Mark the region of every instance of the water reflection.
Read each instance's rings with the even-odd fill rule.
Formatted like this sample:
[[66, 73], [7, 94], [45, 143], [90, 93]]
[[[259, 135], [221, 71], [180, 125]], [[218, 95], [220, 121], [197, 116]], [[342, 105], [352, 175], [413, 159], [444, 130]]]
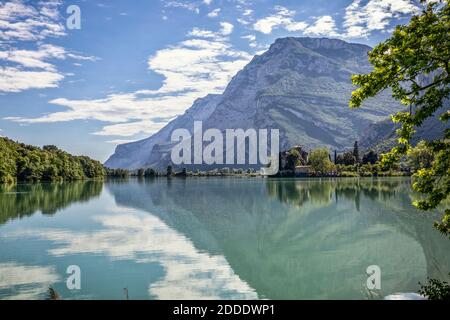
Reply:
[[[120, 298], [117, 294], [126, 285], [133, 294], [131, 298], [230, 299], [365, 299], [366, 267], [373, 264], [380, 265], [382, 272], [382, 296], [397, 292], [417, 291], [419, 281], [424, 281], [427, 276], [444, 279], [450, 269], [449, 241], [432, 228], [433, 214], [418, 213], [411, 205], [410, 181], [404, 178], [370, 179], [322, 179], [304, 180], [282, 179], [225, 179], [200, 178], [192, 179], [115, 180], [107, 182], [102, 190], [102, 183], [91, 183], [51, 185], [26, 185], [0, 192], [3, 222], [39, 211], [50, 213], [65, 209], [66, 215], [54, 215], [52, 227], [45, 223], [26, 225], [17, 220], [6, 228], [0, 226], [0, 270], [9, 270], [0, 275], [0, 297], [30, 297], [49, 283], [56, 283], [56, 288], [63, 288], [64, 267], [75, 258], [83, 260], [83, 270], [91, 278], [82, 295], [98, 298]], [[68, 204], [89, 199], [85, 206], [86, 214], [71, 212], [79, 218], [76, 225], [70, 218]], [[11, 243], [23, 243], [17, 248], [25, 254], [7, 251]], [[45, 283], [33, 280], [37, 273], [48, 274]], [[30, 275], [21, 280], [14, 275], [21, 272]], [[99, 269], [100, 264], [109, 271]]]
[[53, 267], [41, 266], [30, 266], [20, 265], [13, 262], [7, 263], [0, 263], [0, 297], [2, 292], [7, 290], [11, 293], [6, 296], [6, 299], [13, 300], [27, 300], [36, 299], [51, 286], [51, 285], [60, 280], [60, 278]]
[[352, 178], [304, 180], [284, 179], [267, 179], [267, 188], [269, 196], [276, 198], [281, 202], [286, 202], [293, 206], [301, 207], [306, 202], [312, 202], [318, 204], [327, 205], [333, 202], [338, 202], [340, 197], [346, 200], [354, 201], [356, 210], [359, 211], [360, 207], [361, 196], [374, 200], [380, 199], [386, 201], [395, 196], [400, 191], [408, 193], [410, 190], [410, 179], [398, 179], [394, 178], [384, 179], [356, 179]]
[[176, 180], [159, 180], [123, 185], [107, 185], [120, 205], [146, 210], [156, 215], [169, 226], [187, 236], [201, 250], [224, 256], [237, 274], [263, 297], [274, 299], [323, 298], [364, 298], [365, 268], [373, 264], [379, 264], [384, 274], [383, 292], [387, 294], [397, 291], [416, 291], [419, 283], [428, 276], [442, 278], [450, 268], [450, 260], [448, 256], [449, 243], [432, 226], [433, 216], [417, 212], [410, 204], [410, 181], [406, 179], [350, 179], [328, 180], [249, 180], [221, 179]]
[[159, 218], [152, 216], [141, 216], [132, 210], [123, 209], [124, 213], [111, 216], [96, 216], [95, 219], [103, 226], [102, 230], [90, 232], [77, 231], [73, 232], [59, 230], [42, 233], [39, 237], [59, 244], [58, 248], [50, 250], [50, 255], [61, 256], [87, 254], [106, 255], [114, 260], [132, 260], [137, 263], [148, 263], [157, 262], [164, 268], [165, 274], [163, 278], [149, 285], [148, 289], [150, 296], [159, 299], [223, 299], [227, 298], [254, 299], [258, 297], [250, 287], [239, 279], [222, 256], [212, 256], [205, 252], [199, 252], [188, 238], [169, 228]]
[[103, 182], [99, 181], [80, 181], [68, 183], [69, 182], [53, 183], [31, 184], [4, 185], [0, 183], [0, 225], [11, 219], [15, 219], [30, 216], [39, 211], [46, 215], [52, 215], [75, 202], [85, 202], [101, 194], [103, 187]]

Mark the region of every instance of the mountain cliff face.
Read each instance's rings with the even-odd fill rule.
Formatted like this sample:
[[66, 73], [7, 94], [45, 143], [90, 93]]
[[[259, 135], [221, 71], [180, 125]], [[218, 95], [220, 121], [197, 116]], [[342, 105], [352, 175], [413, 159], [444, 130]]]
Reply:
[[[360, 145], [364, 149], [372, 149], [379, 153], [383, 153], [389, 150], [397, 144], [398, 137], [395, 131], [401, 126], [398, 124], [394, 124], [390, 118], [373, 124], [364, 130]], [[410, 143], [414, 145], [423, 140], [429, 141], [443, 138], [444, 132], [449, 125], [439, 120], [439, 117], [446, 112], [450, 111], [450, 100], [446, 98], [443, 102], [442, 107], [436, 111], [433, 115], [425, 120], [420, 127], [415, 128], [416, 131]], [[422, 75], [416, 80], [420, 86], [424, 87], [432, 83], [435, 73], [426, 76]], [[416, 110], [413, 107], [413, 112]]]
[[[379, 153], [383, 153], [388, 151], [397, 144], [398, 137], [396, 131], [400, 126], [392, 122], [390, 118], [389, 118], [371, 125], [363, 132], [360, 145], [362, 149], [372, 149]], [[450, 110], [450, 105], [444, 105], [441, 109], [436, 112], [433, 116], [425, 120], [421, 127], [415, 128], [416, 132], [413, 137], [412, 141], [412, 145], [415, 145], [422, 140], [430, 141], [435, 139], [439, 139], [443, 138], [444, 131], [449, 125], [439, 120], [439, 116], [446, 110]]]
[[401, 109], [400, 105], [391, 99], [388, 92], [381, 94], [375, 99], [369, 99], [363, 108], [356, 110], [349, 110], [348, 101], [354, 88], [351, 83], [351, 74], [370, 72], [370, 66], [367, 59], [368, 46], [348, 43], [340, 40], [321, 38], [283, 38], [276, 41], [267, 52], [259, 56], [255, 56], [249, 64], [235, 76], [221, 95], [211, 95], [197, 100], [191, 108], [148, 139], [118, 146], [116, 151], [106, 163], [107, 167], [134, 169], [142, 167], [152, 167], [156, 169], [162, 169], [170, 163], [170, 149], [173, 145], [170, 140], [171, 132], [177, 128], [183, 128], [193, 131], [193, 121], [203, 120], [203, 131], [209, 128], [226, 129], [280, 129], [280, 149], [286, 149], [295, 145], [302, 145], [306, 150], [322, 146], [339, 150], [350, 146], [355, 140], [359, 140], [370, 125], [383, 120], [390, 114]]

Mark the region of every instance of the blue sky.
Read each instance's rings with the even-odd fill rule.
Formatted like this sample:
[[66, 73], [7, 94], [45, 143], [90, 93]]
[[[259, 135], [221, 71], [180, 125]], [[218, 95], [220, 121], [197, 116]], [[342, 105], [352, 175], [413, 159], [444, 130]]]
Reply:
[[[209, 93], [220, 93], [234, 74], [247, 64], [254, 55], [262, 53], [276, 38], [289, 36], [331, 37], [373, 45], [388, 37], [395, 25], [406, 22], [420, 8], [416, 0], [296, 0], [280, 1], [258, 0], [194, 0], [180, 1], [140, 0], [64, 1], [60, 0], [36, 1], [16, 0], [0, 1], [0, 135], [34, 145], [53, 144], [75, 154], [85, 154], [104, 162], [113, 152], [116, 144], [148, 137], [191, 106], [193, 101]], [[78, 5], [81, 11], [81, 29], [67, 29], [66, 20], [70, 15], [66, 11], [70, 5]]]

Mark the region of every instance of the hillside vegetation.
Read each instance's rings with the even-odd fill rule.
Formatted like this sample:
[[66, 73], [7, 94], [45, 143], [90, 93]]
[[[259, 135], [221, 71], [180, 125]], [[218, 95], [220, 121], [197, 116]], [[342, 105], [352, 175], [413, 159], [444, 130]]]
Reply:
[[40, 181], [77, 180], [97, 178], [101, 178], [105, 176], [106, 172], [102, 164], [85, 156], [74, 156], [53, 146], [45, 146], [41, 148], [16, 142], [0, 136], [0, 183], [8, 183], [18, 181]]

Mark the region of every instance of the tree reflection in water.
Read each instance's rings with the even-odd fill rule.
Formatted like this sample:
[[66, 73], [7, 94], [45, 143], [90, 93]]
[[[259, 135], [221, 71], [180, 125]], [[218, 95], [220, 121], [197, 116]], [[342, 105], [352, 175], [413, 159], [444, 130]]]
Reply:
[[39, 211], [46, 215], [52, 215], [65, 208], [75, 202], [85, 202], [101, 194], [103, 187], [103, 181], [79, 181], [75, 182], [41, 183], [31, 184], [0, 185], [0, 225], [10, 220], [30, 216]]

